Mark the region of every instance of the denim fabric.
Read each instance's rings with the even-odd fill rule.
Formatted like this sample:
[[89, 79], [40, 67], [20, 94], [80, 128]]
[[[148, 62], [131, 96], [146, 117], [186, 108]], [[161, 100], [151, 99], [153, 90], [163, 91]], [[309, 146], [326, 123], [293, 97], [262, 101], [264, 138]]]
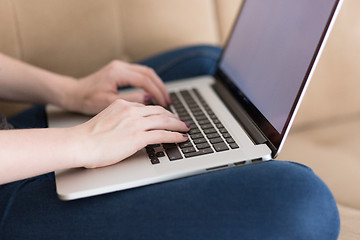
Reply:
[[[53, 173], [7, 184], [0, 186], [0, 239], [133, 239], [210, 239], [307, 239], [326, 240], [337, 239], [339, 232], [339, 216], [335, 200], [326, 185], [309, 168], [297, 163], [278, 161], [270, 161], [243, 166], [128, 190], [66, 202], [61, 201], [57, 198]], [[198, 75], [210, 74], [213, 70], [220, 52], [218, 48], [201, 46], [182, 49], [159, 56], [142, 62], [155, 68], [163, 79], [167, 80]], [[9, 120], [16, 126], [22, 128], [33, 127], [46, 127], [46, 117], [43, 106], [37, 106], [21, 116]], [[177, 70], [177, 63], [185, 70]], [[185, 66], [188, 61], [189, 75]], [[163, 67], [166, 62], [169, 69]]]
[[14, 129], [13, 128], [13, 126], [9, 123], [7, 121], [5, 117], [1, 112], [0, 115], [0, 130]]
[[142, 239], [170, 239], [174, 240], [197, 239], [217, 239], [221, 240], [232, 239], [304, 239], [329, 240], [337, 238], [339, 231], [339, 217], [334, 199], [326, 186], [309, 168], [289, 162], [271, 161], [206, 174], [109, 194], [67, 202], [60, 201], [57, 197], [54, 182], [53, 173], [9, 184], [0, 188], [1, 239]]
[[48, 127], [47, 120], [47, 116], [45, 110], [45, 106], [43, 105], [36, 105], [14, 116], [9, 118], [8, 121], [10, 123], [17, 129], [42, 128], [46, 128]]
[[168, 52], [163, 53], [156, 56], [139, 62], [139, 63], [153, 68], [162, 79], [164, 82], [168, 81], [185, 78], [189, 78], [204, 75], [211, 75], [215, 72], [218, 60], [221, 53], [221, 48], [214, 46], [192, 46], [194, 47], [181, 48]]

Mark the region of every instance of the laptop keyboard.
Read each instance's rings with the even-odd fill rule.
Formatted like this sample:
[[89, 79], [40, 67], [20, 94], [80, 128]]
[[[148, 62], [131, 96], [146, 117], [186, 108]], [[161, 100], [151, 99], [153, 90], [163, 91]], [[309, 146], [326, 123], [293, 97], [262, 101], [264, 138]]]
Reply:
[[226, 151], [239, 148], [238, 145], [200, 94], [197, 89], [192, 89], [190, 90], [184, 90], [176, 93], [174, 92], [170, 93], [175, 113], [183, 121], [190, 124], [189, 138], [186, 142], [178, 143], [180, 144], [168, 143], [150, 145], [146, 147], [146, 151], [152, 164], [159, 164], [160, 162], [159, 158], [167, 156], [170, 161], [179, 160], [212, 153]]

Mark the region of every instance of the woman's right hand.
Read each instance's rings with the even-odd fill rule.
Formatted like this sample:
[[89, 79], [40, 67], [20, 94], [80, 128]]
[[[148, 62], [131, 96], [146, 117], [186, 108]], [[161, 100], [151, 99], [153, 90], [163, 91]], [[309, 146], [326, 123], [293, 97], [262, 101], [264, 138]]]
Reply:
[[114, 164], [132, 155], [149, 144], [166, 143], [174, 143], [186, 141], [189, 137], [184, 133], [189, 131], [189, 126], [172, 113], [160, 106], [148, 106], [138, 103], [128, 102], [124, 100], [116, 100], [116, 101], [89, 121], [76, 127], [76, 133], [80, 140], [77, 144], [80, 151], [77, 152], [78, 165], [82, 167], [93, 168], [106, 166]]

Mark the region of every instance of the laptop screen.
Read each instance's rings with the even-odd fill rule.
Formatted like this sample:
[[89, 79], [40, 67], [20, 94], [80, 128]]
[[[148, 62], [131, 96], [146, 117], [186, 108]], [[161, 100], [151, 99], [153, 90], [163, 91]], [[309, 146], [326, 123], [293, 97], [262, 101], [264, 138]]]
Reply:
[[295, 106], [315, 58], [338, 1], [334, 0], [246, 0], [243, 4], [239, 17], [234, 27], [232, 35], [227, 44], [219, 64], [220, 71], [229, 79], [231, 87], [242, 101], [251, 108], [257, 118], [264, 118], [259, 120], [266, 129], [270, 128], [280, 135], [285, 131]]

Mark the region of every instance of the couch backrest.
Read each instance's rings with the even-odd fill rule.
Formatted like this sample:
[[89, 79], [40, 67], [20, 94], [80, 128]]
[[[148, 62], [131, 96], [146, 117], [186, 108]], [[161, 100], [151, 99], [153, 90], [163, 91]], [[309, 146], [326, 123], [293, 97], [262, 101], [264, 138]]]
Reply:
[[[77, 77], [86, 75], [98, 69], [112, 59], [122, 59], [130, 61], [135, 61], [156, 53], [175, 47], [192, 44], [204, 43], [209, 44], [223, 44], [228, 34], [242, 0], [55, 0], [0, 0], [0, 51], [17, 58], [52, 71]], [[342, 119], [357, 115], [360, 111], [360, 94], [357, 93], [360, 88], [360, 53], [360, 19], [357, 14], [360, 7], [360, 0], [345, 0], [344, 5], [319, 65], [295, 122], [297, 126], [305, 126], [330, 120], [335, 118]]]
[[161, 51], [180, 46], [197, 43], [220, 44], [224, 41], [242, 0], [74, 0], [0, 0], [0, 51], [49, 70], [74, 76], [83, 76], [96, 70], [113, 59], [123, 59], [131, 61], [135, 61]]
[[360, 0], [344, 0], [343, 6], [316, 71], [303, 102], [295, 123], [298, 126], [304, 127], [330, 123], [336, 121], [347, 121], [354, 118], [359, 118], [360, 114], [360, 94], [358, 94], [360, 87], [360, 19], [359, 15], [360, 5]]

